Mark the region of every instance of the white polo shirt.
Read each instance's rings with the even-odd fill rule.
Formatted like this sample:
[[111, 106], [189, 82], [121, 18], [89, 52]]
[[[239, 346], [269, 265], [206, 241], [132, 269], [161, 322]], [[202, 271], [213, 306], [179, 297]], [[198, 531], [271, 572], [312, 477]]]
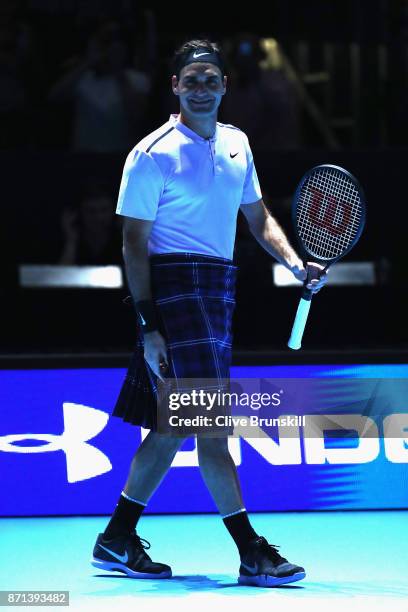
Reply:
[[116, 212], [120, 215], [146, 220], [154, 221], [148, 245], [149, 254], [189, 252], [232, 259], [235, 237], [237, 216], [240, 205], [256, 202], [262, 197], [250, 147], [246, 135], [234, 126], [217, 123], [214, 138], [204, 139], [179, 121], [177, 115], [171, 115], [169, 121], [139, 142], [127, 157], [123, 173]]

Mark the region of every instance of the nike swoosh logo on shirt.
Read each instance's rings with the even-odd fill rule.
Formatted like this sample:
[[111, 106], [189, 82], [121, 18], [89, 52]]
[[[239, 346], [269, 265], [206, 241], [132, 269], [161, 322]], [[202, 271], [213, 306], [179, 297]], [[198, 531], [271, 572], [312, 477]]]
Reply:
[[198, 58], [202, 56], [212, 54], [209, 52], [204, 52], [200, 53], [194, 52], [193, 57], [194, 58]]
[[107, 548], [100, 544], [99, 545], [100, 547], [117, 559], [122, 562], [125, 563], [128, 561], [128, 555], [127, 550], [124, 555], [120, 555]]
[[230, 157], [231, 159], [238, 155], [238, 152], [233, 154], [231, 153], [230, 152]]
[[256, 563], [255, 564], [253, 567], [249, 566], [242, 562], [241, 561], [241, 566], [245, 569], [252, 574], [256, 574], [258, 570], [258, 567]]

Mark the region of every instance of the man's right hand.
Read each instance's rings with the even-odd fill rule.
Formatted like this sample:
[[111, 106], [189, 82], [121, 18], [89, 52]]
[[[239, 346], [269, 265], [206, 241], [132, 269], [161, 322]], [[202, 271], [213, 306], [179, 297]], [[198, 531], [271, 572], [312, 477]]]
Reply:
[[156, 330], [144, 334], [144, 358], [156, 376], [164, 383], [163, 375], [168, 367], [167, 350], [165, 341], [162, 335]]

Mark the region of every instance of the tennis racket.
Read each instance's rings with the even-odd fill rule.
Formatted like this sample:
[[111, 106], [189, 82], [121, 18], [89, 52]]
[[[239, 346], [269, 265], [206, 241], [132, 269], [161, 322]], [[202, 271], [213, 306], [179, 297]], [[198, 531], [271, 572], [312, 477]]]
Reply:
[[[361, 187], [356, 178], [343, 168], [333, 165], [324, 164], [314, 167], [305, 174], [298, 185], [292, 204], [292, 219], [300, 250], [300, 255], [305, 262], [314, 262], [324, 266], [325, 273], [331, 265], [347, 254], [357, 242], [361, 235], [365, 222], [365, 198]], [[301, 347], [302, 338], [311, 304], [312, 291], [305, 288], [312, 278], [309, 270], [297, 311], [288, 345], [289, 348], [296, 350]]]

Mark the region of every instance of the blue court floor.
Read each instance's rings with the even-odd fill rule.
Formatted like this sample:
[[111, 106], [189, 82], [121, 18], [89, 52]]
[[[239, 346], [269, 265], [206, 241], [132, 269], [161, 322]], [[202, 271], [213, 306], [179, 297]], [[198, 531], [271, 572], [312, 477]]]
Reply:
[[[89, 564], [96, 535], [105, 528], [108, 517], [33, 518], [0, 519], [1, 556], [0, 569], [0, 590], [68, 590], [70, 594], [70, 607], [48, 607], [53, 610], [168, 611], [234, 610], [263, 611], [293, 611], [355, 612], [385, 610], [395, 612], [408, 612], [408, 511], [386, 511], [380, 512], [273, 513], [251, 515], [254, 528], [272, 543], [280, 545], [280, 553], [291, 561], [304, 565], [307, 573], [306, 579], [295, 584], [273, 589], [238, 586], [236, 582], [239, 563], [235, 547], [218, 515], [145, 516], [140, 520], [138, 533], [152, 543], [151, 556], [172, 566], [174, 577], [168, 580], [133, 580], [118, 574], [103, 574]], [[18, 606], [11, 609], [24, 610], [29, 608]]]

